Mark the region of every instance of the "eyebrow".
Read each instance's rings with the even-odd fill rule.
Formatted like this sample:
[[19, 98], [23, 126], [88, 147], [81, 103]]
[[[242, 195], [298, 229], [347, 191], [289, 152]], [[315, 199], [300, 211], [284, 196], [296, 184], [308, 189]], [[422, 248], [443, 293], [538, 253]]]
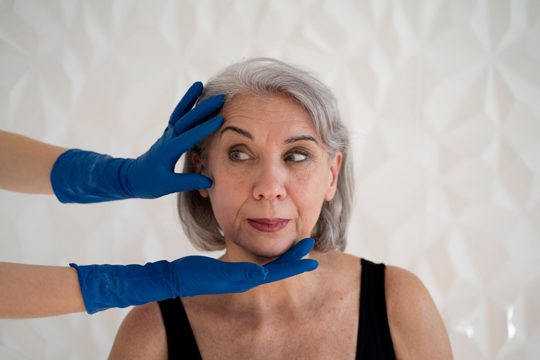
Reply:
[[[251, 140], [255, 140], [252, 134], [247, 131], [235, 126], [225, 126], [220, 132], [220, 137], [227, 131], [232, 131], [237, 133]], [[318, 144], [318, 142], [313, 136], [309, 135], [300, 135], [296, 136], [293, 136], [288, 138], [283, 142], [287, 144], [288, 144], [299, 141], [312, 141]]]
[[220, 132], [220, 137], [227, 131], [233, 131], [241, 135], [250, 139], [250, 140], [254, 140], [254, 139], [253, 135], [249, 133], [249, 132], [235, 126], [225, 126]]
[[301, 135], [297, 136], [294, 136], [289, 138], [285, 140], [285, 143], [288, 144], [298, 141], [312, 141], [318, 144], [317, 140], [312, 136], [308, 135]]

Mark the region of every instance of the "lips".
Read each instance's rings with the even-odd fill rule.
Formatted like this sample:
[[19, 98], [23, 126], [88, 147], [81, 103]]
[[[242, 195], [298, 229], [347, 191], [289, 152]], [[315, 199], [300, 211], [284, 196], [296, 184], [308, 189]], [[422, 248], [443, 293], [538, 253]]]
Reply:
[[248, 223], [254, 228], [262, 232], [276, 232], [286, 227], [289, 221], [288, 219], [276, 218], [259, 218], [255, 219], [247, 219]]

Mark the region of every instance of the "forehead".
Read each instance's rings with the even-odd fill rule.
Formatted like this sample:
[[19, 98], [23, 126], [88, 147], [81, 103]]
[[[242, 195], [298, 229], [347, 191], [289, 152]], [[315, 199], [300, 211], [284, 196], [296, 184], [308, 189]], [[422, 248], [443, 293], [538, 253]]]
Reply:
[[319, 138], [313, 121], [307, 110], [302, 106], [290, 98], [284, 95], [268, 96], [258, 96], [251, 94], [243, 94], [235, 97], [223, 106], [222, 113], [225, 119], [224, 126], [231, 125], [240, 127], [253, 133], [270, 131], [273, 133], [287, 135], [296, 134], [299, 132]]

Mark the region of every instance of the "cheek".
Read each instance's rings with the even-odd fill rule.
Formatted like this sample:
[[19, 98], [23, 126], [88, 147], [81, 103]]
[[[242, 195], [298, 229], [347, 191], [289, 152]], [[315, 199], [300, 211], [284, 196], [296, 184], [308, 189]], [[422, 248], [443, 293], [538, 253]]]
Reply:
[[293, 173], [292, 180], [299, 190], [300, 193], [305, 193], [307, 197], [313, 198], [313, 201], [322, 203], [322, 199], [324, 199], [324, 195], [329, 185], [329, 176], [330, 172], [319, 164], [317, 164], [310, 167]]
[[212, 178], [214, 182], [213, 186], [208, 190], [209, 196], [216, 219], [222, 230], [227, 231], [233, 224], [237, 214], [246, 200], [246, 193], [247, 184], [244, 176], [239, 176], [239, 172], [231, 171], [222, 167], [214, 167], [212, 174]]
[[301, 226], [311, 229], [317, 221], [325, 198], [326, 191], [328, 187], [328, 177], [324, 172], [316, 171], [317, 172], [312, 171], [297, 175], [290, 184], [290, 188], [294, 190], [289, 193], [297, 208], [302, 223]]

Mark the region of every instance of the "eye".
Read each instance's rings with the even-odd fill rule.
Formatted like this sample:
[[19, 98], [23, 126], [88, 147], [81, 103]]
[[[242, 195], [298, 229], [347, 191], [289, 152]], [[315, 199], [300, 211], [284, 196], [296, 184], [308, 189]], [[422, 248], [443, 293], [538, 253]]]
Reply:
[[249, 159], [249, 155], [239, 150], [231, 150], [229, 153], [229, 159], [232, 161], [238, 162], [239, 161], [244, 161]]
[[300, 149], [296, 149], [285, 156], [285, 161], [298, 163], [306, 161], [310, 156], [309, 152]]

